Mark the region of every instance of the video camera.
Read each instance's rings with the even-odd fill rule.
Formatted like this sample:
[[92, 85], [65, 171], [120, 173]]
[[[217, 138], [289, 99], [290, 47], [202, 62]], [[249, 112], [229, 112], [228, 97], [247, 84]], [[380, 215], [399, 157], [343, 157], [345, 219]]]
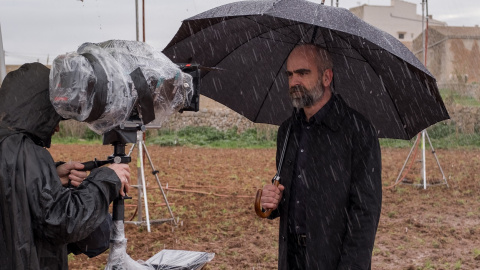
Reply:
[[[87, 123], [90, 129], [103, 136], [103, 144], [111, 144], [115, 147], [113, 156], [109, 157], [108, 163], [117, 162], [128, 163], [130, 157], [125, 157], [125, 143], [135, 143], [137, 138], [137, 130], [145, 131], [146, 125], [161, 126], [174, 112], [193, 111], [199, 111], [199, 98], [200, 70], [198, 64], [176, 64], [172, 62], [164, 55], [145, 43], [133, 41], [112, 40], [101, 43], [85, 43], [80, 46], [77, 51], [58, 56], [53, 62], [50, 77], [50, 99], [57, 112], [65, 119], [72, 119]], [[104, 164], [93, 164], [97, 167]]]

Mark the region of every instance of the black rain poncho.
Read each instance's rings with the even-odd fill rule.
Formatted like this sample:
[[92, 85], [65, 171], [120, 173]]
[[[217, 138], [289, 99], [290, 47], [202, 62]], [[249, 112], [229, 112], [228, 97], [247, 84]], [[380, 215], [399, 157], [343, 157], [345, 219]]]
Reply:
[[108, 205], [119, 193], [121, 183], [114, 171], [108, 168], [100, 168], [92, 171], [86, 180], [76, 189], [66, 188], [62, 186], [52, 157], [44, 147], [49, 147], [52, 134], [61, 117], [56, 113], [49, 100], [48, 82], [49, 78], [49, 69], [38, 63], [24, 65], [18, 70], [7, 75], [0, 90], [0, 269], [67, 269], [68, 265], [66, 244], [83, 239], [102, 223], [108, 214]]

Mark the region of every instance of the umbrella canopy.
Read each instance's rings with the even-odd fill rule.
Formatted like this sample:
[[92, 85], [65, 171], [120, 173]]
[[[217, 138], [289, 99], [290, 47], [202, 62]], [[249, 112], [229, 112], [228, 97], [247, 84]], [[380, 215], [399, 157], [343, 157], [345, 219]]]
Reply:
[[366, 23], [345, 9], [326, 6], [302, 0], [281, 0], [279, 1], [246, 1], [229, 4], [215, 8], [185, 20], [175, 36], [163, 51], [174, 62], [194, 62], [206, 66], [222, 69], [221, 71], [208, 71], [203, 74], [201, 84], [203, 94], [227, 106], [251, 120], [258, 123], [279, 124], [291, 115], [292, 107], [288, 94], [288, 80], [285, 74], [287, 57], [296, 45], [303, 43], [312, 43], [324, 48], [330, 52], [334, 65], [333, 91], [340, 94], [347, 104], [367, 117], [377, 129], [379, 137], [409, 139], [432, 124], [450, 118], [439, 94], [435, 79], [413, 54], [399, 41], [390, 35]]

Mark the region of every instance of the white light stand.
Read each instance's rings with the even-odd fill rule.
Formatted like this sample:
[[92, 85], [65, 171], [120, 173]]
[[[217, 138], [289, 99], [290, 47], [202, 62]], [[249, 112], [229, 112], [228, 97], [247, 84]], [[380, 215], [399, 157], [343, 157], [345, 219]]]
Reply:
[[[133, 224], [138, 225], [146, 225], [148, 232], [151, 232], [150, 227], [151, 224], [159, 224], [167, 222], [172, 222], [176, 227], [177, 223], [175, 219], [162, 186], [159, 179], [158, 175], [158, 171], [155, 169], [152, 161], [144, 141], [144, 131], [140, 130], [137, 133], [137, 142], [133, 144], [128, 154], [129, 157], [136, 145], [138, 150], [137, 169], [137, 179], [138, 185], [131, 185], [137, 188], [138, 192], [137, 215], [137, 221], [125, 221], [125, 223]], [[163, 197], [171, 217], [166, 219], [162, 219], [150, 220], [146, 187], [144, 166], [143, 157], [143, 151], [145, 151], [146, 156], [149, 162], [152, 172], [156, 179], [158, 185]], [[143, 220], [142, 205], [142, 197], [145, 210], [145, 216], [146, 220]]]
[[[419, 135], [413, 145], [397, 178], [395, 182], [394, 186], [400, 183], [403, 179], [401, 176], [412, 153], [415, 148], [418, 147], [418, 140], [422, 139], [421, 143], [422, 153], [422, 168], [421, 172], [422, 176], [422, 184], [416, 184], [412, 183], [411, 185], [418, 186], [422, 186], [426, 190], [427, 186], [442, 185], [446, 185], [448, 188], [448, 184], [445, 175], [437, 157], [435, 150], [432, 144], [428, 134], [426, 130], [423, 130]], [[425, 140], [427, 137], [430, 147], [431, 147], [431, 151], [434, 156], [439, 169], [441, 173], [443, 178], [443, 182], [427, 184], [426, 163]], [[407, 183], [401, 182], [405, 184]]]

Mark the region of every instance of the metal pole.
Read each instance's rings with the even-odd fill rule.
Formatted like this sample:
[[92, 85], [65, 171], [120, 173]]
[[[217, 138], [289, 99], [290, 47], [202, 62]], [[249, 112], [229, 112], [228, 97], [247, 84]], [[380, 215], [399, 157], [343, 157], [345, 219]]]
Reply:
[[[424, 24], [425, 20], [425, 0], [422, 0], [422, 48], [424, 59], [425, 59], [425, 28]], [[426, 64], [425, 61], [424, 64]]]
[[423, 174], [422, 178], [423, 176], [424, 189], [428, 188], [427, 187], [426, 169], [426, 164], [425, 147], [425, 134], [426, 130], [423, 130], [422, 133], [422, 165], [423, 170], [422, 172]]
[[428, 0], [425, 0], [425, 5], [426, 15], [425, 20], [426, 18], [425, 25], [425, 50], [424, 48], [425, 52], [424, 56], [425, 58], [425, 67], [427, 67], [427, 58], [428, 40], [428, 32], [429, 22], [428, 5]]
[[135, 11], [136, 27], [136, 41], [139, 41], [139, 25], [138, 8], [138, 0], [135, 0]]
[[145, 42], [145, 0], [142, 0], [142, 16], [143, 32], [143, 42]]
[[5, 57], [5, 53], [3, 49], [3, 45], [1, 29], [1, 24], [0, 27], [0, 84], [1, 84], [6, 75], [6, 68]]
[[140, 163], [141, 170], [142, 188], [143, 188], [145, 212], [146, 217], [147, 229], [148, 232], [151, 232], [150, 228], [150, 224], [149, 213], [147, 196], [146, 189], [146, 182], [144, 173], [143, 158], [143, 132], [138, 130], [137, 134], [138, 152], [138, 159]]

